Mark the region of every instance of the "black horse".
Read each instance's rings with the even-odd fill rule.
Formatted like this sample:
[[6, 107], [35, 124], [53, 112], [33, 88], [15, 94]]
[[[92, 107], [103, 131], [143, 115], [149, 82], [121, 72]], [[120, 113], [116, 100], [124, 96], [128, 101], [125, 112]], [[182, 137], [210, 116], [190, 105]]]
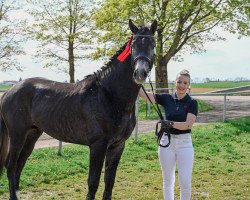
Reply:
[[94, 199], [98, 188], [102, 168], [105, 159], [105, 187], [103, 199], [111, 199], [117, 167], [123, 151], [126, 139], [131, 135], [135, 125], [135, 102], [141, 85], [145, 80], [148, 74], [152, 68], [155, 55], [155, 42], [153, 36], [157, 27], [157, 23], [155, 20], [150, 27], [135, 26], [129, 19], [129, 26], [133, 34], [128, 44], [123, 46], [110, 60], [103, 68], [92, 75], [87, 76], [80, 82], [73, 84], [56, 82], [40, 78], [32, 78], [24, 80], [13, 87], [2, 96], [0, 104], [0, 174], [6, 166], [9, 183], [10, 200], [17, 200], [16, 190], [19, 190], [19, 182], [21, 173], [28, 158], [32, 152], [36, 142], [43, 132], [61, 141], [90, 146], [90, 161], [88, 181], [88, 190], [87, 199]]

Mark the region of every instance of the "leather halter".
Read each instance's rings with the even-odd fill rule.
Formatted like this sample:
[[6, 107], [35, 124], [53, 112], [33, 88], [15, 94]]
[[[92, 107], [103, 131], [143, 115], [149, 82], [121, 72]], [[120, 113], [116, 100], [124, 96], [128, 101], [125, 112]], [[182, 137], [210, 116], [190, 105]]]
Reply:
[[[136, 41], [136, 40], [138, 37], [147, 38], [153, 38], [154, 40], [154, 36], [150, 35], [144, 35], [138, 34], [140, 35], [133, 35], [133, 38], [131, 43], [130, 50], [132, 56], [131, 57], [131, 64], [133, 68], [137, 60], [142, 59], [140, 60], [145, 60], [147, 63], [148, 61], [148, 63], [150, 67], [150, 69], [152, 69], [154, 61], [155, 53], [154, 51], [154, 54], [153, 59], [151, 59], [147, 56], [142, 53], [139, 53], [134, 59], [133, 57], [132, 53], [133, 54], [132, 50], [133, 46]], [[155, 43], [153, 44], [154, 46], [155, 49]]]

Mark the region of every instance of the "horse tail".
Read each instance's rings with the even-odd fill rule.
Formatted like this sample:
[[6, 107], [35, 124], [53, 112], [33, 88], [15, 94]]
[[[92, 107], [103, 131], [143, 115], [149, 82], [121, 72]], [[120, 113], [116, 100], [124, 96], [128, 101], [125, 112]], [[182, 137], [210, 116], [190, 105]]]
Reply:
[[1, 115], [1, 112], [0, 114], [0, 176], [2, 173], [3, 169], [5, 165], [6, 159], [8, 154], [9, 144], [9, 137], [7, 133], [7, 129], [3, 119]]

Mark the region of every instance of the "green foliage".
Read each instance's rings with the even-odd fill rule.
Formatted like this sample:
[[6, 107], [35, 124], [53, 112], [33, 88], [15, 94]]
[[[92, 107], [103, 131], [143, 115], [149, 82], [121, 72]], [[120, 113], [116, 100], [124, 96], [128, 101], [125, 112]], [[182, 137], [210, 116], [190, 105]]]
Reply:
[[224, 27], [232, 33], [237, 33], [241, 36], [239, 37], [246, 36], [250, 36], [250, 9], [249, 0], [231, 0], [230, 2], [230, 6], [235, 8], [232, 12], [229, 19], [227, 25]]
[[60, 71], [69, 72], [70, 78], [70, 82], [74, 82], [74, 68], [77, 60], [89, 57], [89, 51], [91, 48], [92, 42], [92, 36], [88, 33], [93, 26], [91, 18], [93, 9], [95, 9], [97, 1], [85, 0], [86, 1], [76, 0], [63, 1], [61, 0], [48, 1], [44, 0], [30, 0], [28, 12], [35, 19], [33, 24], [27, 26], [25, 30], [28, 36], [39, 42], [39, 46], [35, 56], [45, 63], [44, 67], [55, 67]]
[[100, 8], [97, 10], [94, 18], [98, 29], [105, 31], [99, 35], [99, 41], [110, 42], [118, 47], [126, 41], [129, 33], [128, 26], [128, 19], [131, 18], [138, 23], [144, 24], [147, 22], [152, 22], [155, 18], [158, 21], [157, 54], [174, 57], [178, 51], [182, 51], [197, 52], [202, 51], [204, 42], [218, 40], [222, 38], [214, 34], [210, 34], [210, 30], [219, 23], [221, 24], [230, 17], [232, 17], [231, 12], [236, 8], [240, 7], [242, 3], [241, 2], [230, 4], [226, 1], [213, 2], [209, 1], [196, 1], [176, 0], [157, 2], [159, 1], [139, 0], [123, 0], [119, 1], [111, 0], [107, 0], [102, 3]]
[[[182, 60], [182, 55], [187, 52], [190, 53], [198, 53], [204, 51], [204, 44], [209, 41], [223, 40], [223, 37], [211, 32], [212, 29], [217, 26], [226, 26], [230, 29], [234, 26], [237, 19], [241, 19], [241, 14], [245, 17], [247, 13], [240, 9], [239, 8], [244, 4], [243, 0], [234, 2], [223, 0], [219, 1], [201, 0], [172, 0], [168, 1], [146, 0], [122, 0], [118, 1], [114, 0], [106, 0], [101, 4], [100, 8], [96, 10], [94, 17], [97, 29], [102, 30], [99, 34], [97, 32], [98, 41], [103, 43], [103, 48], [95, 52], [94, 56], [95, 58], [112, 54], [123, 44], [128, 41], [128, 36], [131, 34], [128, 28], [128, 19], [130, 18], [140, 24], [146, 24], [146, 22], [152, 22], [155, 18], [158, 22], [158, 27], [156, 37], [156, 45], [157, 55], [155, 64], [158, 66], [154, 69], [157, 71], [156, 84], [157, 88], [167, 86], [167, 64], [172, 59], [179, 61]], [[231, 23], [228, 21], [234, 21]], [[245, 29], [250, 26], [249, 25]]]
[[[231, 120], [224, 123], [215, 123], [204, 125], [200, 125], [193, 128], [192, 136], [195, 150], [195, 160], [192, 185], [193, 189], [193, 199], [214, 199], [218, 200], [231, 199], [235, 199], [244, 200], [248, 198], [248, 193], [249, 161], [248, 157], [249, 151], [250, 117], [246, 117], [235, 120]], [[21, 182], [20, 198], [29, 200], [34, 199], [40, 200], [49, 199], [70, 199], [75, 200], [82, 199], [87, 193], [88, 157], [89, 152], [87, 148], [79, 145], [69, 145], [63, 147], [63, 156], [56, 156], [57, 148], [50, 148], [35, 150], [29, 159], [22, 175]], [[133, 137], [128, 140], [117, 173], [116, 182], [113, 193], [113, 199], [136, 199], [140, 200], [163, 199], [162, 190], [162, 176], [157, 154], [157, 146], [154, 134], [150, 133], [145, 135], [139, 135], [138, 144], [135, 144]], [[1, 199], [8, 199], [8, 187], [6, 173], [0, 178], [0, 194]], [[103, 170], [99, 189], [97, 193], [97, 199], [101, 198], [104, 186], [103, 181]], [[176, 187], [177, 199], [179, 198], [179, 188]]]
[[3, 0], [5, 1], [0, 1], [0, 71], [6, 71], [14, 69], [19, 70], [17, 71], [22, 71], [22, 69], [20, 64], [17, 60], [17, 56], [20, 55], [25, 54], [21, 45], [23, 41], [22, 36], [20, 32], [21, 27], [22, 27], [24, 22], [21, 20], [16, 19], [14, 20], [10, 18], [9, 14], [18, 10], [20, 5], [18, 4], [20, 3], [15, 0]]

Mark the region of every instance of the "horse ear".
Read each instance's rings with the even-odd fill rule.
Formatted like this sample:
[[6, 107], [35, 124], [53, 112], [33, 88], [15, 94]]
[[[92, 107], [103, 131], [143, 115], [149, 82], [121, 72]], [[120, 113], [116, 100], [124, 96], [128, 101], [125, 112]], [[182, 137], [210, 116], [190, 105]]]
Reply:
[[152, 33], [153, 34], [156, 32], [158, 23], [157, 24], [157, 20], [154, 20], [154, 21], [151, 26], [150, 30]]
[[138, 31], [139, 30], [137, 26], [133, 23], [131, 19], [129, 19], [129, 25], [130, 29], [132, 32], [132, 33], [136, 34]]

